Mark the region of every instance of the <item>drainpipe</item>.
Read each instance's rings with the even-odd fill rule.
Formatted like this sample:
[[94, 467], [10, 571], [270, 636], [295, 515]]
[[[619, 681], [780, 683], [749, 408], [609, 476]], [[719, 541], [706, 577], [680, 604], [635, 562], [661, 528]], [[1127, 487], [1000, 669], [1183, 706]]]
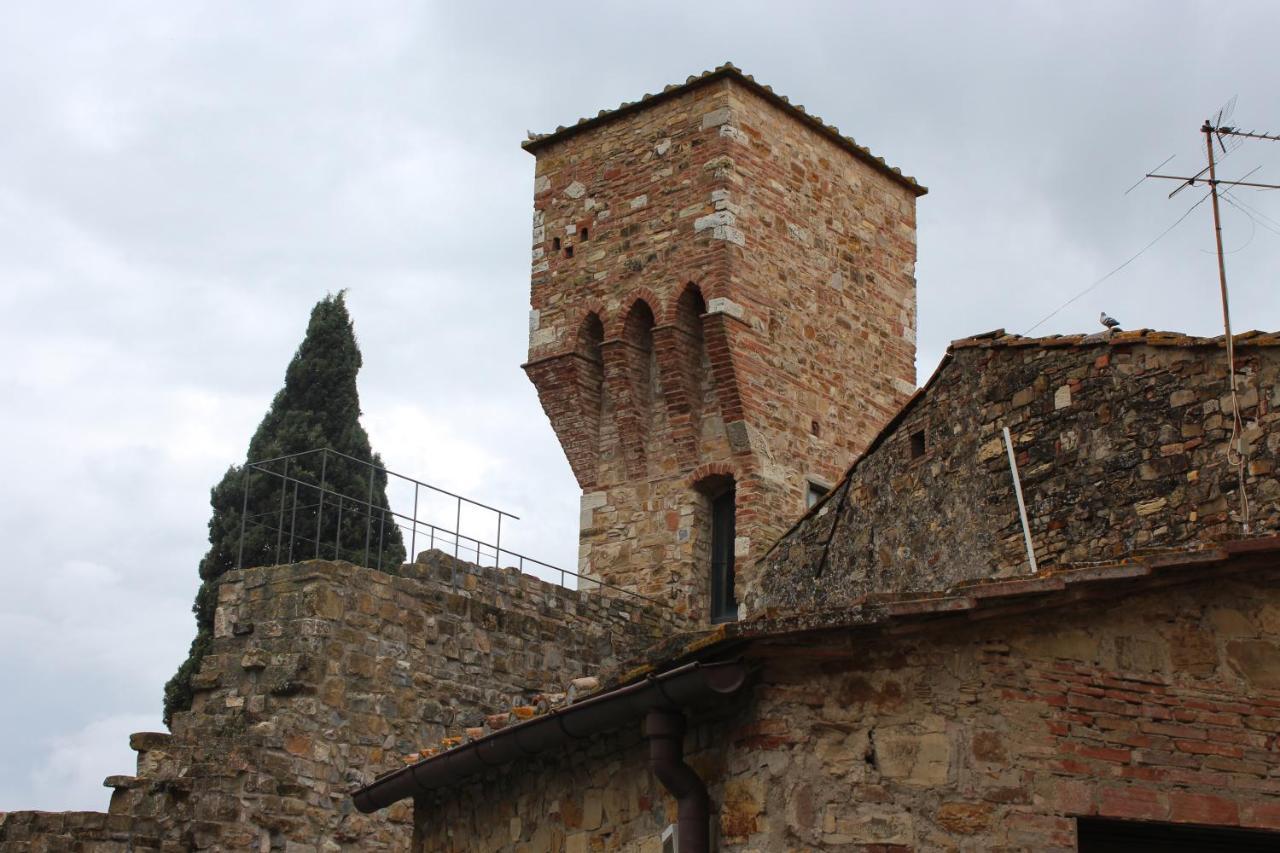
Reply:
[[686, 727], [685, 715], [679, 710], [655, 708], [648, 712], [644, 725], [644, 734], [649, 740], [650, 768], [663, 785], [678, 801], [677, 835], [679, 853], [708, 853], [710, 846], [709, 830], [710, 812], [709, 796], [703, 780], [683, 761], [683, 739]]

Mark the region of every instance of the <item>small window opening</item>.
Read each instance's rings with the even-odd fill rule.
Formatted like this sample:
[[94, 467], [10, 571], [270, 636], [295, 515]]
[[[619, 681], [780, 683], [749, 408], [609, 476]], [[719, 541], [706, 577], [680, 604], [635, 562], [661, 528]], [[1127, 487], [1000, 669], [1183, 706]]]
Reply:
[[568, 258], [572, 258], [574, 255], [574, 248], [571, 244], [564, 247], [564, 257]]
[[579, 236], [582, 241], [587, 241], [589, 238], [589, 232], [587, 227], [581, 227]]
[[827, 486], [808, 480], [806, 494], [806, 509], [812, 508], [825, 497], [830, 490]]
[[820, 436], [820, 423], [816, 420], [811, 420], [811, 433], [814, 437]]
[[926, 449], [926, 442], [924, 429], [911, 433], [910, 440], [910, 450], [912, 459], [916, 459], [925, 455]]
[[554, 237], [552, 243], [553, 241], [553, 251], [560, 251], [561, 247], [561, 239], [558, 237]]
[[734, 589], [735, 579], [735, 489], [731, 482], [727, 488], [711, 500], [711, 622], [736, 621], [738, 613]]

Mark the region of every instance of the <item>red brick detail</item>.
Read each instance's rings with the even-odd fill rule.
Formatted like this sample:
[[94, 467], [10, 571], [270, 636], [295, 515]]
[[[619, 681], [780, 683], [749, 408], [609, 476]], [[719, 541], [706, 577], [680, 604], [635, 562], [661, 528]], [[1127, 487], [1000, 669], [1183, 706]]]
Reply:
[[1098, 813], [1103, 816], [1130, 819], [1163, 820], [1168, 817], [1169, 809], [1166, 795], [1161, 792], [1134, 786], [1103, 788], [1100, 793]]
[[1174, 791], [1169, 794], [1171, 821], [1226, 826], [1238, 825], [1240, 821], [1238, 805], [1232, 801], [1215, 795]]
[[636, 300], [626, 314], [621, 336], [607, 340], [602, 345], [606, 388], [614, 403], [614, 415], [626, 471], [630, 478], [639, 479], [646, 475], [646, 442], [656, 400], [654, 385], [661, 382], [655, 370], [654, 335], [654, 312], [646, 301]]
[[1242, 826], [1280, 830], [1280, 803], [1270, 802], [1264, 802], [1246, 805], [1241, 821]]
[[705, 343], [711, 367], [711, 372], [722, 419], [727, 424], [739, 422], [745, 418], [735, 363], [734, 347], [737, 342], [737, 326], [739, 321], [724, 314], [705, 315], [703, 327]]
[[593, 488], [596, 482], [599, 447], [599, 421], [604, 392], [600, 370], [600, 362], [578, 353], [567, 353], [525, 365], [524, 369], [537, 390], [540, 402], [564, 450], [579, 486], [585, 490]]
[[719, 476], [732, 478], [737, 482], [740, 478], [734, 464], [726, 462], [713, 462], [700, 465], [686, 478], [685, 482], [688, 488], [692, 489], [710, 478]]
[[[603, 302], [598, 299], [590, 299], [580, 305], [575, 316], [574, 327], [580, 330], [591, 320], [592, 314], [600, 322], [602, 330], [608, 329], [612, 321], [610, 313]], [[601, 341], [605, 337], [602, 332]]]
[[668, 314], [666, 323], [654, 328], [654, 343], [672, 443], [682, 467], [688, 468], [696, 464], [705, 389], [711, 378], [704, 374], [705, 343], [701, 319], [706, 307], [698, 286], [691, 283], [686, 286]]
[[605, 325], [605, 339], [611, 339], [625, 337], [628, 320], [637, 303], [644, 303], [653, 316], [653, 325], [659, 325], [668, 322], [665, 318], [666, 314], [663, 300], [649, 287], [639, 286], [628, 289], [622, 300], [623, 309], [611, 318]]
[[580, 487], [587, 490], [595, 485], [600, 444], [600, 419], [605, 400], [602, 351], [603, 323], [598, 312], [590, 311], [582, 316], [578, 324], [572, 351], [524, 365], [526, 372], [537, 389], [540, 401], [562, 445]]

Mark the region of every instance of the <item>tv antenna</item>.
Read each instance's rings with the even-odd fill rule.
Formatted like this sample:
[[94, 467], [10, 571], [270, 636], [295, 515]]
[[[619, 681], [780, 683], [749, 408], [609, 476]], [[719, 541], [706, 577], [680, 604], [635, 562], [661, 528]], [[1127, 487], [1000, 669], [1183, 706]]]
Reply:
[[[1236, 468], [1238, 472], [1241, 516], [1244, 533], [1249, 531], [1249, 506], [1246, 490], [1246, 451], [1243, 438], [1244, 427], [1238, 398], [1234, 346], [1230, 320], [1229, 297], [1224, 257], [1218, 186], [1245, 187], [1262, 190], [1280, 190], [1280, 186], [1242, 180], [1219, 180], [1216, 175], [1216, 164], [1241, 146], [1245, 139], [1280, 141], [1280, 135], [1257, 131], [1245, 131], [1229, 123], [1234, 112], [1236, 101], [1234, 96], [1210, 119], [1206, 119], [1200, 129], [1204, 136], [1208, 164], [1194, 175], [1188, 177], [1148, 172], [1146, 178], [1176, 180], [1180, 184], [1167, 196], [1171, 198], [1187, 187], [1205, 183], [1209, 188], [1212, 205], [1230, 392], [1232, 403], [1232, 434], [1227, 447], [1227, 462]], [[1216, 156], [1215, 141], [1222, 155]], [[1243, 177], [1251, 177], [1252, 171]]]

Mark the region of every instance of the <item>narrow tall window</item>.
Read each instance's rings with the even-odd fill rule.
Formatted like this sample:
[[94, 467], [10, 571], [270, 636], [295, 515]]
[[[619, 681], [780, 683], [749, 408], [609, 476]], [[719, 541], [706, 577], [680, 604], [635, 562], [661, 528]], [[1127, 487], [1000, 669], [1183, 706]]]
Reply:
[[829, 488], [813, 481], [808, 481], [806, 495], [806, 509], [813, 507], [825, 497], [829, 490]]
[[711, 622], [733, 621], [737, 619], [737, 606], [734, 589], [735, 487], [731, 484], [711, 501]]

